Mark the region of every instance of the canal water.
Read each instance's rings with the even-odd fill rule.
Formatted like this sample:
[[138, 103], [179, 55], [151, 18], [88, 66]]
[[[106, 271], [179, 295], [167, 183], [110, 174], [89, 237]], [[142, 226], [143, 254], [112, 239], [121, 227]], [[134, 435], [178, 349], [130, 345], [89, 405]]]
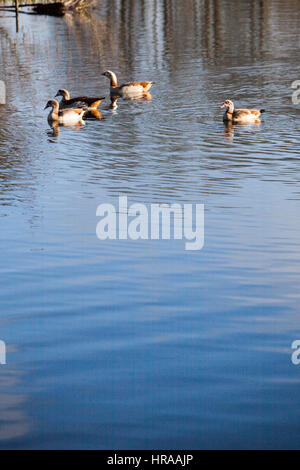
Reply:
[[[0, 78], [6, 85], [6, 105], [0, 105], [0, 338], [6, 344], [6, 364], [0, 364], [0, 448], [163, 449], [298, 448], [300, 440], [300, 409], [299, 400], [300, 366], [292, 363], [292, 342], [300, 339], [300, 299], [299, 288], [300, 260], [300, 105], [292, 85], [299, 78], [300, 14], [299, 1], [293, 0], [143, 1], [101, 0], [90, 13], [60, 18], [21, 14], [18, 35], [13, 14], [0, 12]], [[129, 204], [204, 204], [204, 246], [201, 250], [185, 251], [185, 240], [98, 240], [96, 233], [98, 204], [109, 203], [118, 209], [118, 196], [126, 196]], [[85, 126], [49, 128], [45, 105], [63, 87], [73, 95], [107, 96], [100, 106], [103, 120], [88, 120]], [[118, 109], [109, 109], [109, 82], [101, 73], [107, 69], [113, 70], [120, 80], [154, 80], [150, 100], [118, 100]], [[224, 126], [220, 105], [229, 98], [239, 107], [266, 108], [261, 124]]]

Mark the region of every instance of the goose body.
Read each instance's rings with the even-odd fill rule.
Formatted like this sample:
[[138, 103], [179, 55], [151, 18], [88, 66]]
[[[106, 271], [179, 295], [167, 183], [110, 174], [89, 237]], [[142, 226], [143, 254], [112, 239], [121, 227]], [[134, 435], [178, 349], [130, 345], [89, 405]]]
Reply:
[[105, 99], [105, 97], [85, 97], [87, 96], [76, 97], [71, 99], [70, 96], [69, 92], [65, 89], [61, 89], [57, 92], [56, 96], [62, 96], [62, 99], [59, 104], [59, 109], [76, 108], [86, 108], [89, 110], [94, 110], [98, 107], [101, 102], [101, 101]]
[[83, 116], [87, 109], [81, 108], [70, 108], [59, 110], [59, 103], [55, 100], [51, 100], [47, 102], [47, 103], [44, 109], [51, 107], [52, 109], [48, 116], [48, 121], [50, 125], [54, 123], [56, 124], [73, 125], [80, 124], [84, 124]]
[[110, 81], [110, 89], [111, 95], [117, 95], [122, 97], [129, 98], [138, 95], [145, 95], [152, 86], [153, 82], [149, 81], [135, 82], [128, 82], [118, 86], [117, 78], [114, 72], [107, 70], [102, 75], [106, 76]]
[[247, 123], [260, 122], [259, 117], [265, 110], [235, 109], [233, 101], [227, 100], [221, 105], [221, 108], [226, 108], [223, 117], [223, 122], [242, 123]]

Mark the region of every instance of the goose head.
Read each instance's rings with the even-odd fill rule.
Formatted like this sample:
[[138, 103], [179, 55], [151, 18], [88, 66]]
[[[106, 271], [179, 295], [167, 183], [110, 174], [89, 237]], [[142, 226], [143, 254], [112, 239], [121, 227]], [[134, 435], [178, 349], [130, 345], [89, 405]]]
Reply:
[[56, 108], [58, 107], [58, 103], [57, 101], [53, 99], [54, 100], [49, 100], [46, 105], [44, 109], [44, 110], [50, 107], [52, 108]]
[[234, 110], [234, 106], [233, 102], [229, 100], [225, 100], [225, 102], [219, 107], [223, 108], [227, 108], [226, 109], [227, 112], [231, 112], [231, 114]]
[[67, 99], [71, 99], [70, 98], [69, 92], [65, 89], [59, 89], [56, 95], [55, 96], [55, 97], [62, 96], [63, 98], [64, 99], [69, 100]]
[[101, 74], [104, 76], [105, 76], [111, 80], [112, 87], [113, 86], [117, 86], [117, 78], [115, 73], [109, 70], [107, 70]]

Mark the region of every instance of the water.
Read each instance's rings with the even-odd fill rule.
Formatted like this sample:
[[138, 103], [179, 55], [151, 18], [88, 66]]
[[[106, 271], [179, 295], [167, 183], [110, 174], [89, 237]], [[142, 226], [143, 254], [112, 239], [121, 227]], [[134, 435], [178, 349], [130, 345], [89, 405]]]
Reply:
[[[7, 365], [0, 365], [0, 448], [110, 448], [114, 449], [247, 448], [298, 448], [300, 440], [299, 366], [293, 365], [291, 343], [300, 338], [299, 323], [300, 222], [299, 105], [292, 104], [292, 82], [300, 78], [299, 56], [300, 34], [299, 1], [190, 1], [114, 2], [103, 0], [90, 15], [60, 18], [20, 15], [20, 31], [16, 35], [14, 18], [4, 13], [0, 26], [1, 76], [7, 87], [7, 105], [0, 108], [0, 188], [1, 252], [0, 337], [7, 345]], [[128, 203], [201, 203], [205, 205], [205, 245], [201, 251], [186, 252], [183, 240], [101, 241], [96, 238], [96, 207], [103, 202], [117, 204], [119, 195], [128, 197]], [[63, 86], [73, 94], [108, 95], [108, 80], [100, 74], [107, 68], [115, 71], [121, 80], [155, 80], [151, 101], [119, 101], [116, 113], [106, 109], [109, 99], [100, 105], [104, 120], [90, 121], [82, 128], [60, 128], [59, 134], [48, 127], [44, 105]], [[241, 106], [268, 109], [259, 125], [224, 127], [220, 105], [227, 98]]]

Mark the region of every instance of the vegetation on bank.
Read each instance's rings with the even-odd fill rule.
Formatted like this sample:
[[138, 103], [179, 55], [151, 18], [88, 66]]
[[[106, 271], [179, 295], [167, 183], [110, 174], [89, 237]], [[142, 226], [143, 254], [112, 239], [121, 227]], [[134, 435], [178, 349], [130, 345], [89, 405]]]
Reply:
[[[71, 10], [76, 11], [81, 11], [87, 8], [92, 6], [95, 2], [95, 0], [71, 0], [49, 1], [42, 2], [33, 0], [27, 0], [24, 2], [17, 0], [8, 2], [4, 0], [0, 1], [0, 10], [14, 11], [17, 9], [21, 12], [30, 12], [38, 14], [46, 14], [50, 15], [63, 16], [66, 12]], [[22, 10], [25, 8], [27, 10]]]

